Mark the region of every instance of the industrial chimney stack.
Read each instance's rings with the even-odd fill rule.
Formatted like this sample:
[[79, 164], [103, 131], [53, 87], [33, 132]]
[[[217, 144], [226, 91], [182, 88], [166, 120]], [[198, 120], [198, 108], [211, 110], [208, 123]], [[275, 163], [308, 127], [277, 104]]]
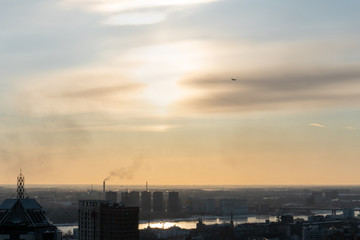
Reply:
[[106, 190], [105, 187], [105, 179], [103, 182], [103, 196], [105, 197]]

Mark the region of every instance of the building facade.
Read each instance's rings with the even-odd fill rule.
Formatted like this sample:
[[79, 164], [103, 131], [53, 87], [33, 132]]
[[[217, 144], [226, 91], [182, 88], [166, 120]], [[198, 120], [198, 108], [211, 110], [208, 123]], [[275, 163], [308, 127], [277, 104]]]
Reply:
[[121, 200], [123, 204], [127, 207], [140, 207], [140, 193], [136, 191], [131, 191], [129, 192], [122, 192], [121, 195]]
[[140, 210], [143, 212], [150, 212], [151, 210], [151, 192], [147, 191], [143, 191], [142, 193], [141, 191], [141, 206]]
[[118, 200], [116, 199], [118, 199], [117, 196], [118, 193], [114, 191], [108, 191], [107, 193], [106, 191], [105, 200], [110, 201], [114, 203], [117, 203]]
[[79, 239], [82, 240], [137, 240], [139, 239], [138, 225], [139, 219], [139, 207], [126, 207], [120, 204], [115, 204], [105, 200], [79, 200]]
[[153, 195], [153, 211], [156, 212], [163, 212], [164, 210], [164, 205], [163, 192], [154, 192]]
[[180, 192], [169, 192], [168, 195], [168, 206], [167, 211], [172, 213], [177, 212], [180, 210], [179, 193]]
[[220, 199], [220, 206], [221, 214], [230, 216], [231, 214], [236, 215], [247, 215], [248, 213], [248, 201], [244, 199], [230, 198]]

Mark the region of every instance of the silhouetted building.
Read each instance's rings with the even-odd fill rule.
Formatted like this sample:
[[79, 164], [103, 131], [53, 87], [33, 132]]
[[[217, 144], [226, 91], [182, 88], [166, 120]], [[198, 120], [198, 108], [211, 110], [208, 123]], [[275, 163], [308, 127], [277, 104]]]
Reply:
[[164, 211], [164, 207], [163, 192], [154, 192], [153, 195], [153, 211], [156, 212], [160, 212]]
[[82, 240], [96, 240], [100, 239], [100, 206], [102, 203], [105, 204], [108, 202], [105, 200], [80, 200], [79, 203], [79, 239]]
[[323, 193], [319, 191], [313, 191], [311, 195], [308, 200], [308, 202], [310, 205], [313, 204], [320, 204], [322, 203], [324, 199], [323, 197]]
[[108, 191], [107, 193], [106, 191], [106, 200], [109, 201], [113, 203], [117, 203], [117, 192], [112, 191]]
[[355, 214], [354, 213], [354, 209], [352, 208], [344, 208], [343, 211], [343, 217], [346, 219], [350, 219], [354, 218]]
[[229, 214], [240, 215], [244, 215], [248, 214], [248, 207], [247, 200], [234, 198], [227, 198], [225, 199], [221, 199], [220, 204], [221, 213], [225, 215], [231, 215]]
[[122, 239], [131, 240], [135, 240], [139, 239], [139, 232], [138, 228], [139, 218], [139, 207], [124, 207], [120, 205], [116, 204], [115, 205], [109, 204], [101, 204], [100, 209], [100, 234], [102, 240], [124, 240]]
[[135, 191], [130, 191], [132, 192], [122, 192], [121, 195], [121, 200], [123, 204], [127, 207], [140, 207], [140, 196], [139, 192]]
[[211, 198], [206, 199], [204, 200], [205, 206], [205, 213], [214, 214], [216, 212], [216, 208], [215, 199]]
[[194, 212], [200, 214], [215, 214], [216, 212], [216, 203], [214, 198], [195, 198], [189, 197], [185, 202], [186, 206], [185, 207], [186, 211]]
[[141, 211], [146, 212], [150, 212], [151, 210], [151, 192], [147, 191], [143, 191], [142, 193], [141, 191]]
[[262, 204], [258, 204], [257, 207], [256, 212], [257, 210], [257, 214], [269, 214], [270, 210], [270, 205], [265, 203], [260, 203]]
[[234, 226], [232, 222], [231, 223], [227, 223], [210, 225], [205, 225], [200, 218], [199, 221], [196, 225], [196, 229], [193, 230], [191, 234], [192, 234], [191, 239], [200, 239], [223, 240], [233, 240], [234, 238]]
[[79, 200], [79, 240], [116, 240], [120, 239], [135, 240], [139, 239], [138, 225], [139, 219], [139, 207], [125, 207], [120, 204], [115, 204], [102, 200]]
[[17, 199], [6, 199], [0, 206], [0, 239], [9, 240], [19, 240], [23, 239], [30, 240], [61, 240], [61, 232], [53, 225], [48, 220], [43, 209], [35, 199], [25, 198], [24, 177], [21, 172], [18, 177], [17, 192]]
[[292, 215], [282, 215], [281, 218], [281, 223], [284, 224], [289, 224], [294, 222], [294, 219]]
[[121, 192], [121, 202], [126, 206], [128, 205], [129, 201], [129, 192]]
[[170, 212], [178, 212], [180, 210], [179, 193], [180, 192], [169, 192], [168, 195], [168, 206], [167, 211]]
[[182, 228], [175, 226], [171, 226], [173, 227], [165, 228], [148, 228], [141, 230], [140, 231], [140, 239], [145, 240], [161, 240], [159, 239], [166, 240], [190, 240], [190, 230], [184, 229], [180, 229]]
[[76, 239], [80, 238], [79, 237], [79, 233], [78, 228], [73, 228], [73, 237]]
[[315, 215], [311, 216], [308, 216], [308, 222], [311, 223], [316, 223], [325, 222], [325, 217], [322, 215]]
[[334, 190], [328, 190], [330, 191], [326, 191], [325, 193], [325, 197], [328, 201], [329, 200], [337, 199], [339, 195], [338, 191]]
[[320, 229], [318, 225], [311, 225], [303, 228], [302, 239], [303, 240], [323, 240], [325, 237], [325, 229]]

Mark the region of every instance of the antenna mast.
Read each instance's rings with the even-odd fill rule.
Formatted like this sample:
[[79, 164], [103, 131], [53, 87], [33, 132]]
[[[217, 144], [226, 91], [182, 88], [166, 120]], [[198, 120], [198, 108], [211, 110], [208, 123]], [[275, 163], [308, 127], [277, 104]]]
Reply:
[[20, 168], [20, 173], [17, 178], [17, 198], [20, 199], [24, 199], [25, 197], [25, 191], [24, 187], [25, 183], [25, 178], [23, 174], [22, 175], [22, 171]]

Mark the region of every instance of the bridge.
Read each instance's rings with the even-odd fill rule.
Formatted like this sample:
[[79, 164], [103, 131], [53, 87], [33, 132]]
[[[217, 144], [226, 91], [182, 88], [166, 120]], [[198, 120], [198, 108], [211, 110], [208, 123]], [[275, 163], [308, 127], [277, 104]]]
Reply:
[[[273, 209], [279, 211], [277, 212], [282, 212], [284, 213], [294, 211], [331, 211], [331, 214], [335, 216], [337, 211], [341, 211], [346, 208], [336, 207], [301, 207], [291, 206], [287, 206], [285, 207], [277, 208]], [[360, 211], [360, 207], [356, 208], [351, 208], [355, 211]]]

